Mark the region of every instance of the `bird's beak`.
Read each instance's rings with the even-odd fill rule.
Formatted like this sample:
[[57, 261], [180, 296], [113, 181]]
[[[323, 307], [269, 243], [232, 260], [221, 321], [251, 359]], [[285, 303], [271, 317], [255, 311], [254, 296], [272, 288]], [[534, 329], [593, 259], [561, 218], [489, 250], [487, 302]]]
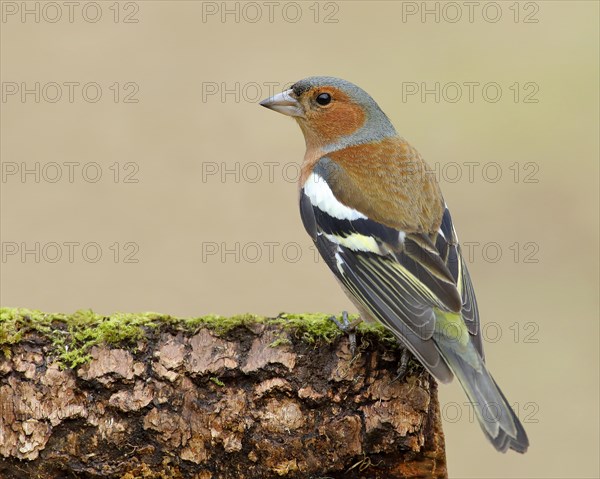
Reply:
[[260, 105], [278, 112], [288, 116], [305, 118], [304, 111], [299, 101], [292, 96], [293, 91], [290, 89], [266, 99], [260, 102]]

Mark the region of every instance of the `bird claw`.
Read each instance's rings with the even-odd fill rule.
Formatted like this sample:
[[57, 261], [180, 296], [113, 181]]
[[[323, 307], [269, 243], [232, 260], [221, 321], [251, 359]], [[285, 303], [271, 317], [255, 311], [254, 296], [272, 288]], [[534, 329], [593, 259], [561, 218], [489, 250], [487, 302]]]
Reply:
[[353, 359], [356, 355], [356, 327], [360, 321], [350, 322], [348, 318], [348, 314], [347, 311], [342, 311], [342, 321], [339, 321], [335, 316], [331, 316], [329, 319], [336, 324], [339, 329], [348, 336], [350, 344], [350, 351]]
[[408, 362], [410, 358], [410, 353], [407, 348], [403, 346], [401, 352], [400, 363], [397, 368], [396, 375], [392, 382], [398, 381], [402, 381], [405, 377], [408, 369]]

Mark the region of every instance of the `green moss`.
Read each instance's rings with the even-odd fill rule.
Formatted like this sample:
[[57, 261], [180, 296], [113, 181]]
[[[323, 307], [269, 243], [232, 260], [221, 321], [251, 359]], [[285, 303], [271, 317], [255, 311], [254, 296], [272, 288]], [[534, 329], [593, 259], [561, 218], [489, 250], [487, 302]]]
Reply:
[[281, 335], [271, 343], [270, 343], [269, 347], [273, 348], [277, 348], [279, 346], [288, 345], [292, 344], [291, 340], [286, 336], [285, 335]]
[[[329, 320], [330, 315], [321, 313], [293, 314], [282, 313], [277, 318], [270, 318], [249, 314], [245, 314], [228, 317], [213, 315], [191, 318], [178, 318], [153, 312], [139, 313], [116, 313], [109, 316], [100, 315], [90, 310], [81, 310], [69, 315], [60, 313], [49, 313], [21, 308], [0, 308], [0, 349], [7, 357], [10, 353], [10, 345], [17, 343], [30, 333], [37, 333], [47, 338], [55, 348], [54, 353], [63, 367], [74, 368], [91, 360], [90, 352], [92, 347], [99, 344], [120, 345], [135, 348], [138, 341], [144, 339], [149, 332], [169, 329], [193, 333], [204, 327], [211, 329], [218, 335], [223, 335], [241, 326], [250, 326], [257, 323], [277, 325], [287, 333], [274, 341], [272, 347], [289, 343], [288, 334], [312, 345], [320, 341], [330, 343], [343, 334], [333, 322]], [[380, 326], [360, 323], [358, 327], [359, 332], [378, 335], [379, 340], [395, 342], [389, 333]]]
[[156, 313], [140, 313], [136, 314], [118, 313], [108, 316], [99, 315], [90, 310], [82, 310], [69, 315], [58, 313], [45, 313], [35, 310], [20, 308], [0, 308], [0, 347], [6, 356], [10, 350], [8, 346], [20, 341], [26, 334], [36, 332], [48, 338], [54, 347], [62, 365], [72, 368], [84, 363], [91, 359], [89, 352], [93, 346], [100, 344], [118, 344], [123, 343], [132, 344], [145, 336], [147, 328], [155, 328], [161, 324], [174, 323], [173, 319], [168, 316], [162, 316]]
[[257, 315], [249, 314], [234, 315], [236, 316], [226, 317], [215, 315], [209, 315], [201, 317], [177, 320], [181, 323], [183, 323], [186, 329], [190, 329], [206, 327], [214, 331], [219, 335], [225, 334], [238, 327], [261, 322], [265, 322], [266, 318]]
[[220, 387], [224, 387], [225, 386], [224, 382], [223, 382], [217, 377], [210, 377], [209, 379], [215, 384]]
[[[314, 343], [318, 341], [325, 341], [329, 343], [333, 342], [340, 336], [344, 334], [330, 318], [333, 315], [322, 313], [304, 313], [300, 314], [286, 313], [282, 313], [276, 318], [269, 321], [273, 323], [280, 324], [283, 328], [296, 334], [300, 333], [300, 337], [305, 341], [309, 343]], [[378, 323], [372, 323], [360, 322], [356, 328], [359, 333], [376, 336], [379, 340], [396, 342], [391, 333]], [[348, 318], [350, 322], [358, 319], [359, 315], [349, 315]]]

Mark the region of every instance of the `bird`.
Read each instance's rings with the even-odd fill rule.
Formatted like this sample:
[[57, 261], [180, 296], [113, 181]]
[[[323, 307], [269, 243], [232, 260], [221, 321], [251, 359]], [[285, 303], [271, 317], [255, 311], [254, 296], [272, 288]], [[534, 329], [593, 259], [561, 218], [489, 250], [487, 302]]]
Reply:
[[[262, 106], [295, 119], [304, 135], [306, 149], [299, 176], [299, 207], [303, 224], [325, 262], [359, 312], [361, 321], [378, 321], [396, 337], [439, 382], [448, 383], [456, 376], [471, 403], [484, 434], [498, 451], [506, 452], [509, 448], [522, 454], [528, 449], [529, 441], [522, 424], [486, 367], [476, 297], [449, 210], [434, 174], [417, 150], [398, 134], [388, 117], [368, 93], [349, 81], [329, 76], [314, 76], [297, 81], [290, 88], [260, 102]], [[344, 315], [344, 328], [351, 326]]]

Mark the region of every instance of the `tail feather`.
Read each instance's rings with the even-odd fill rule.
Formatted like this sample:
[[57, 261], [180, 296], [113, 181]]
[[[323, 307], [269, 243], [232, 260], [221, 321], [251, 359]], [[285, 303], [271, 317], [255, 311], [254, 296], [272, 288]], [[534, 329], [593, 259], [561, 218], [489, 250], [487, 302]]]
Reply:
[[509, 448], [521, 453], [525, 453], [529, 445], [527, 436], [521, 423], [498, 386], [486, 368], [484, 362], [470, 341], [466, 346], [458, 346], [456, 341], [452, 342], [445, 338], [438, 337], [436, 343], [448, 365], [458, 379], [473, 405], [479, 423], [484, 433], [492, 443], [496, 449], [505, 453]]
[[506, 451], [508, 447], [520, 453], [525, 453], [527, 450], [529, 445], [529, 441], [526, 433], [519, 419], [509, 405], [506, 398], [492, 377], [492, 379], [500, 396], [506, 405], [516, 428], [516, 437], [511, 437], [503, 433], [504, 437], [500, 444], [505, 446], [502, 448], [498, 447], [493, 441], [495, 447], [500, 450]]

